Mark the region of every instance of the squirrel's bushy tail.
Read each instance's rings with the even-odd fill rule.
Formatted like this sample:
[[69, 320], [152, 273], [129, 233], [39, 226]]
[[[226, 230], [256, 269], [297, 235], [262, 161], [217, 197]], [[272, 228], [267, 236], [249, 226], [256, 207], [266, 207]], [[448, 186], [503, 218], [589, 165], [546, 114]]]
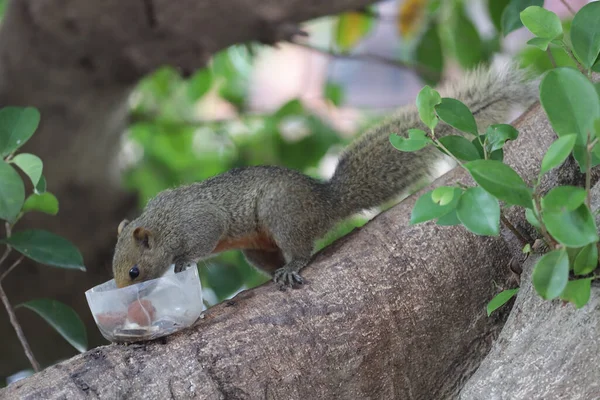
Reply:
[[[427, 132], [428, 128], [420, 121], [416, 107], [412, 105], [402, 108], [395, 114], [378, 126], [368, 131], [352, 143], [341, 156], [334, 174], [328, 183], [329, 189], [334, 192], [333, 198], [339, 199], [338, 210], [341, 219], [359, 211], [379, 206], [399, 195], [425, 178], [436, 178], [437, 163], [446, 157], [432, 145], [416, 152], [404, 152], [396, 150], [389, 141], [390, 134], [395, 133], [406, 136], [408, 129], [418, 128]], [[455, 98], [467, 105], [474, 115], [480, 131], [495, 123], [508, 123], [509, 114], [515, 106], [528, 107], [538, 99], [538, 80], [512, 63], [499, 68], [479, 67], [465, 74], [462, 78], [439, 89], [441, 96]], [[461, 133], [441, 121], [435, 129], [436, 137]]]

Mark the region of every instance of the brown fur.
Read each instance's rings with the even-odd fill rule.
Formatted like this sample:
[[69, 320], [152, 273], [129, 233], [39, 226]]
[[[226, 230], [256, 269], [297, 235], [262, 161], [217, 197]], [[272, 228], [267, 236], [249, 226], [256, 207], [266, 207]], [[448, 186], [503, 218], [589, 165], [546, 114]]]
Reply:
[[[322, 182], [290, 169], [272, 166], [260, 166], [235, 169], [204, 181], [163, 191], [150, 201], [140, 216], [130, 223], [121, 223], [113, 263], [114, 276], [119, 287], [158, 277], [174, 262], [179, 271], [190, 262], [207, 258], [219, 251], [241, 248], [249, 262], [272, 275], [274, 279], [288, 285], [303, 282], [298, 272], [310, 261], [315, 241], [329, 231], [336, 223], [360, 210], [379, 206], [425, 178], [435, 178], [435, 164], [446, 157], [431, 146], [414, 153], [396, 151], [389, 142], [389, 135], [394, 132], [404, 136], [409, 128], [426, 129], [420, 120], [415, 106], [407, 106], [375, 128], [358, 138], [344, 153], [331, 180]], [[460, 99], [471, 109], [481, 130], [491, 124], [505, 122], [512, 105], [528, 106], [537, 99], [537, 83], [526, 78], [523, 72], [511, 66], [498, 72], [480, 68], [466, 75], [463, 79], [440, 90], [442, 96]], [[436, 137], [458, 132], [441, 122], [436, 129]], [[128, 272], [136, 264], [140, 275], [132, 281]]]

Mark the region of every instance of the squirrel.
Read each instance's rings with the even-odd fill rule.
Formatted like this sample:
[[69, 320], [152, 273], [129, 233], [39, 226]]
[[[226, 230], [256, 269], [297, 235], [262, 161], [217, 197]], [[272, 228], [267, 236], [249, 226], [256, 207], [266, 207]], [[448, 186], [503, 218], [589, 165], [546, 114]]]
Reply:
[[[401, 107], [395, 114], [357, 138], [342, 152], [333, 176], [327, 181], [317, 180], [298, 171], [277, 166], [256, 166], [237, 168], [203, 181], [162, 191], [148, 202], [140, 216], [132, 221], [124, 220], [119, 224], [117, 241], [113, 261], [113, 273], [117, 288], [160, 277], [175, 263], [175, 272], [182, 271], [190, 264], [227, 250], [240, 249], [250, 264], [267, 273], [284, 288], [305, 283], [299, 272], [311, 259], [315, 242], [342, 220], [360, 211], [382, 205], [425, 178], [436, 178], [436, 163], [448, 158], [432, 145], [415, 152], [401, 152], [390, 145], [389, 136], [393, 133], [404, 135], [411, 128], [427, 129], [420, 119], [415, 105]], [[492, 124], [505, 122], [513, 106], [527, 107], [537, 101], [537, 80], [532, 79], [528, 72], [511, 63], [499, 69], [481, 66], [466, 72], [462, 78], [439, 89], [440, 95], [459, 99], [471, 109], [480, 130]], [[441, 121], [436, 128], [436, 137], [461, 133]]]

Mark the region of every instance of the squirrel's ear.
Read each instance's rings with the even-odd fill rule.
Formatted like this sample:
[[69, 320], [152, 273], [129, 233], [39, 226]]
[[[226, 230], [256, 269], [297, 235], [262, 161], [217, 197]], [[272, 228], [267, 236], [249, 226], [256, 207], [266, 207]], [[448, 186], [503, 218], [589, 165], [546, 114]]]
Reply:
[[123, 229], [128, 225], [130, 221], [126, 219], [122, 220], [118, 226], [118, 235], [120, 235]]
[[137, 227], [133, 232], [134, 239], [141, 245], [147, 248], [151, 247], [150, 246], [149, 243], [149, 239], [151, 235], [150, 231], [142, 227]]

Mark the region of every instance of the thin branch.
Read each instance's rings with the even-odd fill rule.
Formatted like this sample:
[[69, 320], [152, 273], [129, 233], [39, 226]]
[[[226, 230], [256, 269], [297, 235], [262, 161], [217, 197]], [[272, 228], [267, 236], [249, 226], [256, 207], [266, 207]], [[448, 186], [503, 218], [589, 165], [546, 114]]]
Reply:
[[551, 51], [550, 47], [549, 46], [546, 50], [550, 60], [553, 67], [554, 68], [558, 67], [557, 66], [557, 64], [555, 60]]
[[421, 64], [411, 64], [400, 61], [394, 60], [374, 54], [367, 53], [357, 54], [346, 54], [333, 52], [325, 49], [314, 47], [308, 44], [292, 41], [291, 43], [300, 47], [331, 57], [345, 59], [350, 59], [368, 61], [374, 61], [400, 69], [407, 69], [416, 71], [431, 78], [435, 78], [435, 71]]
[[39, 364], [35, 358], [27, 341], [20, 325], [16, 317], [14, 310], [11, 305], [0, 282], [0, 297], [9, 315], [10, 322], [15, 330], [28, 359], [32, 366], [35, 372], [39, 372], [41, 368]]
[[16, 260], [1, 276], [0, 274], [0, 283], [4, 280], [9, 273], [21, 263], [24, 258], [24, 256], [22, 256]]
[[8, 245], [6, 245], [6, 247], [5, 251], [0, 259], [0, 266], [4, 262], [10, 253], [11, 251], [11, 247]]
[[367, 16], [369, 16], [383, 22], [391, 22], [396, 23], [398, 18], [398, 15], [384, 15], [374, 10], [365, 7], [357, 11]]
[[585, 189], [587, 194], [586, 197], [586, 204], [591, 211], [591, 150], [594, 146], [591, 146], [591, 139], [589, 131], [587, 136], [586, 157], [586, 164], [585, 185]]
[[502, 222], [517, 238], [521, 243], [524, 246], [528, 244], [532, 240], [528, 240], [521, 232], [517, 231], [519, 230], [511, 223], [506, 218], [501, 211], [500, 216], [500, 218]]
[[568, 9], [571, 14], [575, 15], [576, 13], [576, 11], [568, 4], [566, 0], [560, 0], [563, 5]]

